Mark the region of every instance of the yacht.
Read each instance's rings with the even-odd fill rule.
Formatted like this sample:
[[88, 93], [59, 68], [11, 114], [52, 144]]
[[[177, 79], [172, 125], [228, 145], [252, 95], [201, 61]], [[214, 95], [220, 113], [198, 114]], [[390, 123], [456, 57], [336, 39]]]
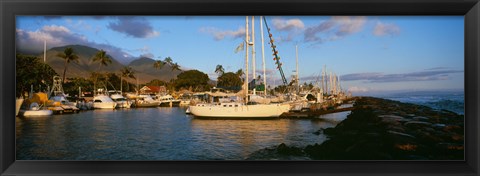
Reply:
[[60, 114], [65, 113], [75, 113], [79, 112], [80, 109], [76, 107], [75, 103], [70, 102], [66, 99], [67, 95], [65, 95], [61, 82], [61, 78], [58, 76], [54, 76], [53, 79], [53, 84], [52, 89], [50, 93], [50, 97], [47, 103], [47, 109], [51, 110], [56, 113]]
[[136, 95], [135, 102], [135, 107], [158, 107], [160, 104], [160, 102], [153, 99], [150, 95], [146, 94], [141, 94], [137, 96]]
[[168, 94], [160, 96], [157, 97], [157, 101], [161, 102], [160, 103], [159, 107], [160, 106], [165, 107], [178, 107], [180, 103], [180, 100], [177, 100], [173, 98], [174, 97]]
[[110, 97], [111, 99], [117, 103], [117, 108], [130, 108], [132, 104], [132, 102], [128, 100], [123, 96], [122, 96], [121, 92], [111, 91], [109, 91]]
[[65, 94], [57, 94], [57, 95], [50, 97], [50, 98], [47, 104], [47, 109], [48, 109], [60, 114], [65, 113], [75, 113], [79, 112], [80, 109], [75, 106], [75, 104], [67, 100]]
[[97, 94], [99, 95], [95, 95], [93, 101], [93, 107], [96, 109], [115, 109], [117, 105], [117, 103], [111, 99], [108, 95], [102, 94]]

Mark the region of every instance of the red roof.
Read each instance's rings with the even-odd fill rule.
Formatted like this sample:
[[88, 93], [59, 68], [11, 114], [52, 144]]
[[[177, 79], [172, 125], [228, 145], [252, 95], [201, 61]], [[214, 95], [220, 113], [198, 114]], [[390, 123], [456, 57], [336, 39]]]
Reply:
[[150, 92], [166, 92], [166, 90], [165, 86], [143, 86], [145, 87], [141, 88], [141, 91]]

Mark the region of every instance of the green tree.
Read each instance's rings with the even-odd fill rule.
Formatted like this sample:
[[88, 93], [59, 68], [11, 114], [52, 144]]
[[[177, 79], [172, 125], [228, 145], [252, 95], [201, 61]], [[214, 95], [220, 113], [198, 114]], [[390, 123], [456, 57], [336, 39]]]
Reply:
[[161, 69], [165, 64], [165, 62], [158, 60], [154, 62], [153, 67], [157, 69]]
[[217, 85], [218, 87], [222, 87], [229, 90], [237, 90], [241, 89], [243, 82], [239, 76], [235, 73], [231, 72], [226, 72], [228, 73], [225, 73], [219, 77], [218, 76], [218, 81]]
[[172, 65], [173, 63], [173, 59], [172, 61], [171, 57], [166, 57], [163, 62], [169, 65]]
[[106, 79], [106, 81], [105, 79], [107, 89], [110, 90], [114, 89], [115, 90], [119, 90], [122, 81], [121, 77], [114, 73], [106, 73], [105, 75]]
[[22, 96], [24, 92], [29, 92], [32, 84], [35, 89], [41, 86], [43, 90], [38, 91], [45, 91], [47, 87], [53, 85], [53, 79], [52, 81], [53, 76], [58, 75], [49, 65], [44, 63], [40, 61], [40, 59], [34, 56], [28, 56], [20, 54], [16, 54], [16, 96], [18, 97]]
[[[129, 78], [136, 79], [135, 75], [134, 77], [135, 72], [134, 71], [131, 67], [127, 66], [126, 65], [123, 69], [122, 67], [121, 74], [121, 82], [120, 91], [123, 92], [123, 79], [124, 77]], [[129, 88], [130, 86], [127, 87]], [[126, 89], [128, 90], [130, 89]], [[128, 85], [128, 82], [127, 83]]]
[[166, 85], [166, 82], [162, 81], [163, 80], [154, 79], [149, 82], [145, 84], [148, 86], [155, 86]]
[[[99, 64], [98, 71], [100, 73], [96, 76], [103, 76], [100, 71], [100, 70], [102, 66], [106, 66], [112, 62], [111, 58], [106, 53], [106, 51], [102, 50], [101, 50], [97, 52], [92, 59], [94, 63], [95, 62], [98, 62]], [[94, 83], [94, 87], [95, 87], [98, 81], [98, 77], [96, 77]], [[105, 82], [102, 83], [105, 84]], [[96, 91], [95, 89], [94, 92]], [[105, 79], [104, 81], [106, 81]]]
[[215, 73], [219, 74], [220, 77], [222, 75], [226, 72], [225, 71], [222, 65], [217, 65], [215, 71]]
[[208, 83], [210, 79], [209, 79], [208, 75], [200, 71], [196, 70], [189, 70], [181, 73], [177, 76], [177, 78], [175, 86], [176, 89], [188, 89], [192, 88], [196, 91], [201, 91], [208, 90], [210, 87]]
[[[163, 66], [167, 64], [167, 62], [159, 60], [158, 60], [154, 62], [153, 67], [160, 70], [161, 68], [162, 70]], [[151, 85], [154, 86], [160, 86], [160, 84], [156, 84], [158, 85]], [[171, 58], [170, 61], [168, 62], [171, 62]]]
[[176, 63], [171, 63], [171, 69], [172, 77], [173, 77], [171, 81], [171, 85], [168, 87], [171, 88], [175, 89], [176, 85], [176, 83], [175, 78], [176, 80], [174, 73], [175, 70], [181, 71], [180, 66], [181, 65], [179, 65], [175, 62]]
[[234, 73], [239, 77], [241, 77], [244, 73], [242, 69], [240, 69], [236, 71], [238, 72]]
[[101, 66], [107, 66], [107, 65], [112, 63], [111, 57], [106, 54], [106, 51], [102, 50], [101, 50], [99, 51], [98, 51], [92, 59], [93, 59], [93, 62], [99, 62], [98, 72], [99, 71], [100, 71]]
[[89, 79], [84, 78], [80, 78], [74, 77], [76, 78], [67, 78], [68, 82], [62, 85], [63, 88], [65, 93], [73, 96], [74, 95], [78, 95], [79, 89], [80, 86], [82, 90], [82, 91], [86, 91], [93, 90], [93, 81]]
[[65, 48], [63, 53], [58, 53], [57, 56], [65, 60], [64, 67], [62, 82], [63, 85], [65, 82], [67, 67], [69, 63], [73, 61], [78, 63], [78, 59], [79, 57], [75, 54], [73, 49], [70, 47], [66, 47], [68, 48]]

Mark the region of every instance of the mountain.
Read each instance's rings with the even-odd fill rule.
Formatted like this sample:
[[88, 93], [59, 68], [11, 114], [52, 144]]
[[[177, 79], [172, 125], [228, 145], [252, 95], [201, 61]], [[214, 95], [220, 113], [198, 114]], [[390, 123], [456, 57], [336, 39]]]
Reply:
[[[92, 58], [100, 50], [95, 48], [81, 45], [66, 45], [68, 46], [57, 47], [47, 50], [47, 54], [46, 63], [49, 65], [61, 76], [63, 75], [64, 66], [65, 62], [63, 58], [58, 57], [57, 54], [62, 53], [66, 47], [70, 47], [73, 49], [75, 54], [79, 56], [78, 63], [74, 62], [69, 63], [67, 67], [66, 77], [89, 77], [91, 72], [111, 72], [120, 74], [120, 70], [125, 66], [118, 61], [113, 57], [109, 55], [112, 61], [112, 63], [102, 67], [98, 62], [93, 62]], [[161, 69], [157, 69], [152, 66], [155, 60], [148, 58], [142, 57], [132, 61], [127, 65], [132, 67], [135, 72], [135, 76], [140, 84], [147, 83], [154, 79], [157, 79], [167, 81], [173, 78], [182, 71], [175, 70], [173, 73], [170, 66], [166, 65]], [[129, 82], [135, 83], [134, 79], [128, 79]], [[43, 53], [37, 57], [43, 58]]]
[[99, 67], [101, 65], [97, 62], [93, 62], [92, 58], [100, 50], [93, 48], [89, 47], [80, 45], [67, 45], [69, 46], [58, 47], [52, 48], [47, 51], [47, 56], [46, 63], [52, 67], [60, 76], [63, 76], [63, 72], [65, 64], [65, 60], [63, 58], [56, 56], [60, 53], [64, 53], [63, 52], [65, 48], [70, 47], [73, 49], [75, 54], [79, 57], [78, 62], [72, 62], [68, 64], [67, 68], [66, 77], [86, 77], [90, 76], [90, 73], [94, 71], [111, 72], [116, 72], [124, 66], [114, 59], [113, 58], [111, 63], [106, 66]]
[[181, 73], [182, 72], [177, 70], [173, 71], [169, 65], [165, 65], [160, 69], [155, 68], [154, 69], [153, 64], [157, 61], [150, 58], [145, 57], [141, 57], [141, 58], [134, 60], [127, 65], [131, 67], [135, 70], [141, 70], [141, 72], [151, 76], [154, 76], [156, 80], [157, 79], [164, 81], [168, 81], [173, 78], [177, 75]]

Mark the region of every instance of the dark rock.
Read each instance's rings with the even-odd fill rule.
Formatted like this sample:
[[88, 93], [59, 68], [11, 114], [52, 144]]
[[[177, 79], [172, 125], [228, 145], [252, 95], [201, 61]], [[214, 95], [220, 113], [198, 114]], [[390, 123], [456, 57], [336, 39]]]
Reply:
[[426, 106], [421, 105], [417, 105], [395, 101], [369, 97], [356, 97], [354, 105], [355, 109], [348, 115], [346, 119], [339, 123], [333, 128], [322, 129], [312, 134], [318, 135], [323, 132], [329, 139], [321, 144], [309, 145], [303, 148], [292, 147], [282, 144], [274, 148], [261, 150], [267, 158], [307, 157], [316, 160], [435, 160], [464, 160], [464, 116], [450, 112], [436, 110]]
[[416, 121], [422, 121], [426, 122], [430, 120], [429, 119], [428, 117], [417, 116], [412, 118], [412, 119]]

